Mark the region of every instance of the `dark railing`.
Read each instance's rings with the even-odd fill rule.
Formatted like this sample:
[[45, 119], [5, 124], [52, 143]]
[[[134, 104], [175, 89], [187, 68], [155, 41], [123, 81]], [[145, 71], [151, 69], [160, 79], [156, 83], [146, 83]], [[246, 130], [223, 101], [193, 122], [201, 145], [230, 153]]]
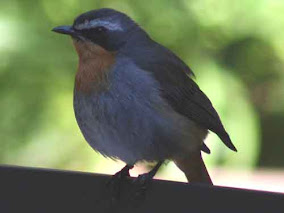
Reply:
[[182, 213], [195, 213], [202, 212], [225, 213], [236, 212], [240, 213], [247, 212], [265, 212], [269, 213], [274, 212], [279, 213], [284, 212], [284, 194], [240, 189], [223, 187], [181, 183], [165, 181], [154, 180], [144, 197], [140, 196], [136, 196], [135, 184], [126, 184], [122, 186], [120, 200], [115, 200], [106, 184], [111, 176], [95, 174], [66, 171], [8, 166], [2, 165], [0, 168], [0, 213], [21, 212], [25, 212], [29, 213], [36, 212], [40, 213], [51, 212], [72, 212], [85, 213], [90, 212], [94, 213], [107, 212], [163, 213], [167, 212]]

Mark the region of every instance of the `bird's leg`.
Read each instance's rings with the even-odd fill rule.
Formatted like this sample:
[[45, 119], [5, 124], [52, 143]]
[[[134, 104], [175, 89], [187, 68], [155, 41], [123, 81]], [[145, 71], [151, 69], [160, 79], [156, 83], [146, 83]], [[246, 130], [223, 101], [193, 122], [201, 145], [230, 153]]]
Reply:
[[107, 184], [110, 189], [112, 194], [113, 200], [118, 200], [120, 196], [121, 188], [123, 184], [127, 179], [129, 176], [130, 178], [129, 170], [133, 168], [135, 166], [131, 165], [128, 165], [128, 164], [118, 172], [113, 175], [111, 179], [112, 180], [109, 180]]
[[136, 180], [134, 180], [134, 183], [138, 185], [139, 188], [138, 189], [136, 192], [136, 197], [144, 197], [145, 192], [147, 189], [153, 178], [156, 174], [158, 170], [163, 163], [165, 161], [159, 161], [155, 167], [149, 172], [138, 176]]
[[158, 170], [163, 163], [163, 161], [159, 161], [155, 167], [149, 172], [138, 176], [137, 181], [143, 182], [147, 181], [151, 181], [156, 174]]
[[123, 179], [127, 177], [130, 177], [129, 170], [133, 168], [133, 165], [128, 165], [128, 164], [124, 167], [118, 172], [113, 175], [113, 178]]

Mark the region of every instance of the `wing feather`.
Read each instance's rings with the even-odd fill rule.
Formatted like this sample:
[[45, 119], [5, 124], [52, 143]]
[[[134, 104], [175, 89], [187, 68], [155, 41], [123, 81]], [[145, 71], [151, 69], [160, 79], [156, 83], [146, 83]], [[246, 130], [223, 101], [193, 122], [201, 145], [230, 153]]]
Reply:
[[193, 80], [193, 73], [187, 65], [172, 52], [166, 48], [151, 40], [151, 43], [145, 41], [143, 48], [141, 48], [129, 56], [139, 67], [153, 74], [156, 80], [160, 83], [162, 95], [173, 109], [192, 120], [202, 127], [210, 130], [216, 133], [228, 148], [237, 151], [228, 134], [224, 128], [218, 114], [207, 97]]

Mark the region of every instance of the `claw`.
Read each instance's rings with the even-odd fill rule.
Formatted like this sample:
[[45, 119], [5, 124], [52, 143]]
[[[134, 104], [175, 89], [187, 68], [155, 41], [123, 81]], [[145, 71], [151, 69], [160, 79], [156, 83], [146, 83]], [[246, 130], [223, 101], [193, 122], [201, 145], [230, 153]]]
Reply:
[[133, 166], [131, 165], [126, 165], [122, 170], [113, 175], [113, 177], [107, 182], [107, 186], [110, 190], [112, 198], [113, 203], [114, 202], [120, 199], [121, 192], [123, 184], [126, 182], [128, 182], [128, 177], [130, 177], [129, 170], [133, 168]]
[[150, 185], [152, 181], [153, 177], [148, 173], [144, 173], [146, 174], [139, 175], [133, 182], [133, 184], [135, 184], [137, 189], [135, 190], [135, 194], [134, 198], [137, 200], [139, 200], [144, 199], [146, 192]]
[[163, 162], [164, 161], [160, 161], [150, 172], [140, 175], [133, 181], [134, 182], [132, 183], [137, 185], [137, 191], [136, 189], [135, 194], [134, 198], [137, 200], [140, 200], [145, 198], [145, 195], [147, 190], [151, 183], [153, 179], [153, 178], [162, 164]]

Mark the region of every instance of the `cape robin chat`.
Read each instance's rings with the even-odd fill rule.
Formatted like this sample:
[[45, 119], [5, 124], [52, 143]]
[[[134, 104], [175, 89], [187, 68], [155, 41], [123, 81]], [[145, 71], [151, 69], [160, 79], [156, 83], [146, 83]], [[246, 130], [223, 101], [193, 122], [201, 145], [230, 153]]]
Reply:
[[78, 70], [75, 78], [74, 99], [74, 108], [77, 121], [83, 135], [92, 148], [98, 151], [105, 156], [122, 160], [127, 164], [115, 177], [122, 177], [129, 176], [129, 171], [138, 161], [153, 161], [158, 163], [150, 172], [139, 177], [145, 180], [151, 180], [161, 165], [166, 159], [173, 160], [178, 167], [184, 172], [189, 182], [197, 182], [213, 184], [202, 159], [201, 150], [210, 154], [210, 151], [204, 142], [209, 130], [214, 131], [228, 148], [237, 151], [229, 136], [224, 128], [216, 111], [207, 97], [192, 79], [193, 73], [185, 63], [171, 51], [153, 40], [142, 28], [125, 14], [111, 9], [100, 9], [87, 12], [76, 18], [72, 26], [60, 26], [53, 29], [56, 33], [66, 34], [71, 36], [79, 58]]

